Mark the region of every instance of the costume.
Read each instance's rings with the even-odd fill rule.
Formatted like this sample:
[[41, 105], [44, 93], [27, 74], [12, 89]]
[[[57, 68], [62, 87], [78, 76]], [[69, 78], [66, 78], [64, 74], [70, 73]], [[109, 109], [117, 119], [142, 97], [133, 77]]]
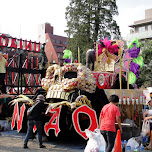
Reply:
[[106, 142], [106, 152], [111, 152], [113, 147], [114, 147], [114, 143], [116, 135], [116, 131], [115, 124], [116, 116], [120, 116], [119, 108], [113, 104], [109, 104], [105, 105], [102, 109], [102, 110], [100, 114], [100, 123], [101, 121], [100, 126], [101, 134], [103, 135]]
[[95, 50], [93, 49], [89, 49], [86, 53], [86, 67], [90, 68], [90, 64], [92, 63], [92, 65], [91, 69], [93, 72], [94, 68], [95, 56]]
[[34, 107], [28, 117], [28, 128], [26, 136], [24, 142], [24, 148], [27, 148], [27, 144], [29, 139], [32, 134], [34, 125], [36, 125], [37, 130], [38, 134], [38, 137], [40, 148], [44, 148], [40, 146], [42, 146], [42, 121], [41, 123], [42, 117], [42, 112], [46, 111], [45, 110], [45, 106], [44, 103], [37, 99], [33, 105]]

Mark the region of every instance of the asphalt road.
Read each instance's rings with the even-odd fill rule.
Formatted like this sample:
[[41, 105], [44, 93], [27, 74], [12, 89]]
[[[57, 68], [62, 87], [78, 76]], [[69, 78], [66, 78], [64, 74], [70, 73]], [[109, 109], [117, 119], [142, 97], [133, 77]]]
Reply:
[[[37, 139], [31, 140], [29, 140], [28, 145], [29, 148], [28, 149], [24, 149], [23, 146], [25, 135], [25, 133], [16, 133], [18, 132], [13, 130], [11, 131], [5, 132], [1, 132], [0, 139], [0, 152], [50, 152], [84, 152], [85, 147], [87, 143], [87, 141], [83, 140], [73, 140], [75, 139], [67, 140], [63, 139], [57, 140], [59, 139], [48, 141], [44, 141], [43, 144], [47, 147], [45, 148], [40, 149], [38, 143]], [[150, 152], [150, 150], [146, 150], [143, 152]]]
[[87, 141], [81, 141], [67, 140], [69, 141], [62, 139], [64, 140], [46, 141], [42, 143], [47, 147], [45, 148], [39, 148], [38, 142], [37, 139], [31, 140], [29, 140], [28, 145], [29, 148], [28, 149], [24, 149], [23, 147], [24, 137], [25, 139], [25, 134], [21, 133], [17, 133], [16, 131], [12, 131], [8, 132], [2, 132], [2, 135], [0, 137], [0, 152], [29, 152], [27, 151], [34, 152], [46, 152], [50, 151], [55, 152], [84, 152], [84, 147], [85, 149], [86, 143]]

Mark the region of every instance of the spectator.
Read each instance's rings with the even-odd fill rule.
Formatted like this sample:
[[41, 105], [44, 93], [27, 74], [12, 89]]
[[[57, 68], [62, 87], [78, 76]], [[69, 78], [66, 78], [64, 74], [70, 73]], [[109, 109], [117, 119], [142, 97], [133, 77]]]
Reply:
[[44, 144], [43, 146], [42, 143], [42, 122], [41, 117], [42, 119], [42, 114], [44, 114], [45, 109], [44, 100], [45, 102], [45, 97], [41, 94], [37, 96], [36, 100], [32, 106], [30, 112], [29, 116], [28, 117], [28, 127], [26, 136], [24, 141], [24, 145], [23, 148], [28, 148], [27, 145], [29, 139], [32, 134], [34, 125], [36, 125], [38, 135], [39, 145], [40, 148], [45, 148]]
[[106, 145], [105, 152], [111, 152], [114, 146], [114, 143], [116, 135], [115, 121], [117, 122], [121, 132], [122, 132], [121, 121], [119, 107], [118, 109], [117, 105], [119, 101], [119, 97], [116, 95], [111, 95], [109, 99], [110, 103], [105, 105], [102, 109], [100, 115], [99, 122], [101, 134], [102, 134], [106, 142]]
[[2, 93], [2, 85], [0, 88], [0, 120], [6, 119], [5, 118], [9, 115], [5, 113], [8, 113], [10, 109], [9, 110], [8, 103], [3, 100], [6, 98], [11, 98], [12, 99], [16, 97], [14, 95], [6, 94]]
[[89, 68], [90, 68], [90, 64], [92, 64], [91, 67], [92, 72], [94, 69], [95, 55], [95, 49], [93, 44], [90, 49], [86, 52], [86, 67]]
[[7, 63], [6, 59], [5, 59], [3, 54], [1, 52], [0, 55], [0, 85], [2, 85], [3, 86], [1, 90], [3, 93], [6, 93], [6, 87], [4, 79], [5, 79], [6, 71], [6, 61]]
[[[149, 120], [150, 122], [150, 133], [152, 130], [152, 109], [148, 110], [143, 113], [143, 117], [144, 121]], [[150, 140], [152, 138], [152, 137], [149, 139], [150, 141], [148, 146], [145, 148], [148, 150], [152, 150], [152, 140]], [[151, 108], [152, 106], [152, 98], [150, 97], [147, 103], [147, 105], [148, 103]]]

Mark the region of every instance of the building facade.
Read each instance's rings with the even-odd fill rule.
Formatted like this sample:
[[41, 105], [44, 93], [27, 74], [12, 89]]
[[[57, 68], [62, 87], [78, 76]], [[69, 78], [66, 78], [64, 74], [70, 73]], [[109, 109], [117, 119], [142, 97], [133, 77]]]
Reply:
[[136, 37], [141, 40], [148, 39], [152, 39], [152, 8], [150, 9], [145, 10], [145, 19], [139, 20], [134, 22], [134, 24], [128, 26], [131, 27], [130, 34], [127, 35], [127, 41], [129, 42], [131, 41]]
[[63, 65], [64, 60], [63, 57], [63, 51], [66, 49], [67, 45], [67, 37], [60, 36], [58, 35], [54, 35], [53, 31], [53, 27], [48, 23], [46, 23], [39, 26], [39, 39], [41, 43], [46, 43], [45, 48], [45, 53], [47, 57], [49, 63], [58, 63], [56, 64], [60, 63], [60, 65]]

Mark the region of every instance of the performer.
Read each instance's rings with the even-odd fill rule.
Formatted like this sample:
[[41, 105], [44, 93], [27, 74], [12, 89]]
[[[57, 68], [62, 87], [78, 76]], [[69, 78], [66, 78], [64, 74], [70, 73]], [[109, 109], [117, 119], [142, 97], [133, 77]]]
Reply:
[[119, 108], [115, 105], [117, 105], [119, 101], [119, 97], [116, 95], [111, 95], [109, 99], [110, 103], [105, 105], [102, 109], [101, 113], [100, 114], [99, 122], [101, 134], [102, 134], [106, 142], [106, 147], [105, 152], [111, 152], [114, 146], [114, 143], [116, 135], [115, 121], [117, 122], [121, 132], [122, 132], [120, 113]]
[[92, 64], [91, 68], [92, 72], [94, 69], [95, 55], [95, 49], [93, 44], [90, 49], [86, 52], [86, 67], [90, 68], [90, 64]]
[[38, 134], [39, 146], [41, 148], [45, 148], [45, 147], [42, 143], [42, 121], [41, 123], [42, 114], [44, 114], [45, 110], [45, 104], [44, 106], [45, 97], [41, 94], [39, 95], [38, 95], [34, 104], [32, 105], [30, 113], [28, 117], [28, 127], [26, 136], [24, 142], [24, 144], [23, 148], [28, 148], [27, 145], [29, 139], [33, 131], [33, 128], [35, 124], [37, 129]]
[[1, 52], [0, 55], [0, 84], [2, 87], [2, 92], [5, 93], [6, 93], [6, 87], [4, 79], [5, 79], [6, 71], [6, 62], [7, 62], [5, 58], [3, 56]]

